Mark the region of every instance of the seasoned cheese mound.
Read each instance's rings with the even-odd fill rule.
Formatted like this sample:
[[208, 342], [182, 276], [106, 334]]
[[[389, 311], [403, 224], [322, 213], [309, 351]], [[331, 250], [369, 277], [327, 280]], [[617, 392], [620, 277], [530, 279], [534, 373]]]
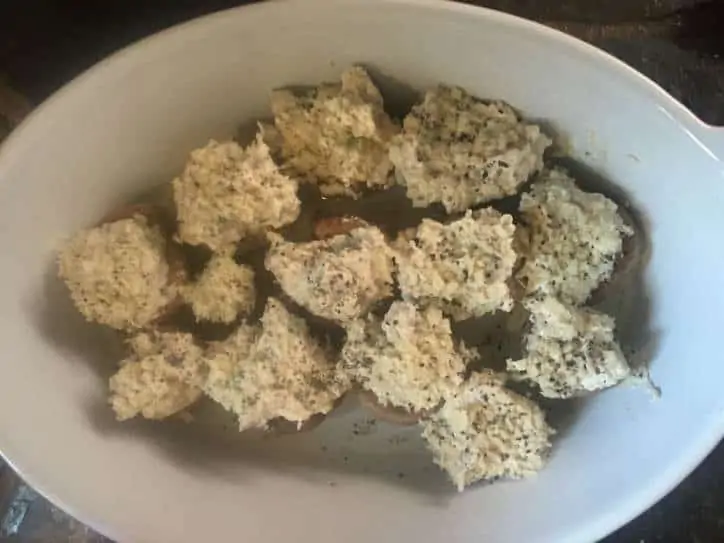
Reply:
[[551, 143], [538, 126], [522, 122], [512, 108], [504, 102], [486, 102], [472, 96], [461, 88], [440, 86], [427, 92], [422, 103], [414, 107], [404, 120], [402, 133], [395, 137], [390, 148], [390, 157], [397, 171], [400, 183], [406, 186], [407, 194], [415, 206], [423, 207], [436, 202], [441, 202], [448, 212], [460, 212], [474, 205], [515, 194], [519, 186], [543, 167], [543, 152]]
[[209, 373], [204, 388], [207, 395], [238, 417], [240, 430], [257, 427], [265, 427], [268, 422], [279, 417], [300, 424], [316, 414], [325, 414], [332, 410], [336, 401], [349, 389], [349, 381], [326, 351], [311, 337], [304, 321], [293, 315], [278, 301], [272, 298], [268, 301], [260, 327], [243, 324], [230, 338], [212, 345], [207, 355]]
[[511, 216], [502, 214], [492, 209], [485, 209], [473, 212], [468, 211], [464, 217], [449, 224], [442, 224], [426, 218], [412, 235], [403, 237], [395, 244], [398, 279], [403, 298], [423, 305], [438, 304], [456, 319], [476, 317], [498, 310], [509, 311], [514, 304], [507, 283], [513, 272], [516, 256], [513, 247], [515, 227]]
[[483, 373], [474, 373], [453, 398], [448, 399], [440, 410], [422, 423], [423, 435], [433, 455], [435, 463], [447, 472], [452, 481], [461, 492], [467, 486], [477, 481], [495, 479], [503, 477], [516, 479], [533, 475], [543, 467], [550, 447], [550, 438], [554, 431], [546, 423], [543, 411], [537, 404], [505, 388], [503, 377], [487, 371]]
[[260, 134], [253, 143], [245, 148], [232, 141], [220, 143], [212, 140], [207, 146], [193, 151], [182, 175], [173, 181], [173, 189], [178, 218], [178, 235], [181, 240], [192, 245], [204, 244], [216, 251], [223, 251], [247, 236], [259, 234], [269, 228], [278, 228], [295, 221], [300, 212], [300, 202], [297, 196], [297, 182], [282, 173], [272, 159], [269, 149]]
[[509, 371], [538, 385], [543, 396], [553, 398], [566, 398], [606, 388], [614, 385], [630, 375], [630, 369], [614, 337], [615, 322], [612, 317], [590, 309], [569, 306], [551, 297], [527, 300], [524, 304], [530, 315], [530, 329], [524, 339], [526, 357], [520, 360], [509, 360], [507, 366]]
[[209, 262], [196, 282], [185, 287], [182, 292], [185, 301], [189, 303], [197, 320], [203, 320], [212, 322], [229, 323], [233, 322], [239, 314], [248, 314], [253, 310], [255, 298], [254, 273], [252, 267], [237, 264], [232, 257], [224, 255], [214, 255]]
[[355, 228], [348, 233], [334, 236], [329, 239], [304, 243], [288, 243], [278, 236], [272, 236], [273, 245], [266, 258], [266, 266], [275, 276], [284, 291], [296, 302], [316, 315], [339, 322], [346, 322], [361, 316], [368, 311], [373, 304], [391, 294], [393, 264], [392, 253], [382, 232], [376, 227]]
[[203, 350], [195, 344], [191, 335], [186, 333], [166, 332], [140, 333], [130, 340], [131, 355], [121, 362], [121, 368], [110, 380], [110, 403], [119, 420], [127, 420], [138, 415], [150, 419], [162, 419], [174, 414], [190, 406], [202, 395], [201, 385], [203, 381]]
[[382, 321], [374, 317], [353, 322], [347, 329], [347, 340], [342, 352], [342, 362], [351, 374], [363, 387], [376, 395], [380, 403], [404, 408], [416, 412], [433, 409], [460, 386], [465, 369], [471, 355], [466, 349], [455, 347], [449, 322], [438, 308], [432, 307], [419, 310], [411, 303], [398, 301], [393, 304]]
[[392, 166], [388, 156], [388, 144], [397, 129], [383, 109], [382, 96], [364, 69], [360, 67], [354, 67], [342, 73], [341, 84], [324, 84], [307, 94], [296, 94], [289, 90], [277, 90], [272, 93], [271, 104], [275, 124], [282, 137], [282, 153], [287, 163], [298, 173], [319, 185], [321, 192], [326, 195], [357, 195], [365, 188], [386, 188], [394, 177], [390, 175]]
[[120, 330], [131, 330], [144, 327], [157, 318], [176, 296], [176, 287], [170, 283], [169, 267], [166, 256], [166, 242], [160, 230], [150, 225], [143, 215], [131, 217], [79, 232], [61, 249], [58, 260], [59, 275], [69, 288], [70, 294], [77, 308], [88, 320], [98, 322]]
[[524, 285], [528, 294], [538, 293], [554, 296], [566, 303], [583, 304], [594, 290], [612, 275], [617, 257], [622, 253], [623, 237], [633, 235], [633, 230], [626, 225], [617, 211], [617, 205], [601, 194], [584, 192], [578, 188], [572, 178], [560, 169], [552, 169], [545, 172], [528, 193], [522, 196], [520, 210], [529, 232], [529, 252], [517, 277], [520, 283]]

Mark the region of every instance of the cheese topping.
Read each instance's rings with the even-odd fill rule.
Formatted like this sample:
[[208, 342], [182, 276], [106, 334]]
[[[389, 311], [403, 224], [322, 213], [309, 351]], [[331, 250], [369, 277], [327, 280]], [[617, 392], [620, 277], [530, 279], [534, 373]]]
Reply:
[[392, 178], [390, 174], [392, 166], [388, 157], [388, 144], [390, 139], [398, 130], [384, 111], [382, 96], [364, 69], [360, 67], [354, 67], [342, 73], [341, 84], [325, 84], [306, 94], [298, 95], [288, 90], [275, 90], [270, 100], [276, 126], [283, 139], [283, 156], [293, 169], [311, 181], [319, 184], [320, 189], [324, 195], [357, 195], [365, 188], [384, 188], [390, 185]]
[[566, 303], [583, 304], [594, 290], [612, 275], [617, 257], [621, 254], [624, 236], [632, 235], [633, 231], [618, 214], [616, 204], [601, 194], [583, 192], [578, 188], [573, 180], [563, 170], [553, 169], [545, 172], [528, 193], [522, 196], [520, 210], [529, 230], [529, 252], [517, 277], [529, 294], [538, 293], [556, 297]]
[[347, 340], [341, 355], [343, 365], [364, 388], [374, 393], [382, 404], [389, 404], [418, 412], [435, 408], [447, 397], [453, 394], [462, 382], [462, 377], [471, 354], [466, 348], [457, 349], [453, 342], [450, 324], [439, 309], [432, 307], [420, 310], [408, 302], [394, 302], [382, 321], [374, 317], [352, 322], [347, 330]]
[[254, 273], [252, 267], [237, 264], [232, 257], [224, 255], [214, 255], [196, 282], [187, 286], [181, 291], [186, 302], [190, 304], [193, 312], [198, 320], [204, 320], [212, 322], [229, 323], [233, 322], [239, 314], [248, 314], [254, 309], [255, 299]]
[[349, 381], [330, 356], [310, 335], [304, 320], [289, 313], [280, 302], [272, 298], [268, 301], [260, 327], [243, 324], [229, 339], [212, 345], [207, 356], [209, 375], [203, 389], [209, 396], [238, 417], [240, 430], [256, 427], [263, 427], [271, 420], [278, 417], [301, 424], [313, 415], [331, 411], [337, 400], [349, 389]]
[[512, 246], [515, 229], [512, 217], [489, 208], [473, 212], [468, 211], [463, 218], [448, 224], [425, 219], [412, 235], [399, 239], [394, 246], [400, 287], [403, 298], [423, 305], [438, 304], [456, 319], [476, 317], [498, 310], [509, 311], [513, 303], [507, 283], [513, 272], [516, 256]]
[[[584, 192], [561, 168], [544, 169], [543, 155], [553, 141], [504, 102], [480, 100], [458, 87], [439, 86], [429, 91], [398, 127], [384, 110], [383, 97], [364, 68], [355, 66], [342, 74], [340, 82], [323, 84], [306, 92], [275, 90], [270, 98], [274, 122], [258, 123], [257, 137], [249, 146], [213, 141], [193, 151], [181, 174], [171, 184], [178, 228], [173, 244], [164, 238], [171, 217], [161, 192], [146, 202], [113, 211], [97, 227], [78, 233], [58, 254], [58, 268], [77, 308], [88, 319], [124, 332], [130, 351], [109, 383], [109, 402], [118, 420], [135, 418], [162, 419], [181, 413], [205, 394], [237, 418], [240, 431], [261, 427], [278, 433], [315, 428], [354, 386], [361, 404], [382, 421], [419, 426], [434, 460], [460, 490], [475, 482], [532, 476], [545, 465], [553, 433], [539, 404], [505, 387], [508, 378], [526, 381], [541, 390], [537, 397], [564, 399], [611, 387], [633, 374], [614, 336], [614, 318], [590, 308], [612, 291], [641, 259], [626, 240], [637, 221], [605, 196]], [[400, 183], [414, 207], [435, 206], [410, 213], [409, 203], [395, 207], [402, 215], [386, 222], [383, 218], [398, 192], [355, 203], [331, 196], [357, 197]], [[520, 221], [482, 204], [514, 195], [535, 175], [530, 191], [520, 196]], [[398, 230], [421, 216], [439, 216], [441, 207], [451, 216], [441, 222], [425, 218], [389, 244], [382, 229]], [[190, 329], [201, 337], [216, 335], [227, 339], [198, 346], [192, 334], [168, 328]], [[508, 374], [496, 373], [471, 361], [482, 358], [489, 368], [505, 359]], [[269, 294], [271, 289], [310, 320], [310, 325]], [[261, 320], [256, 320], [256, 283], [266, 304]], [[184, 301], [199, 322], [190, 322], [175, 310]], [[189, 284], [187, 272], [206, 259], [206, 266]], [[317, 185], [304, 188], [305, 211], [298, 195], [298, 180]], [[347, 335], [339, 356], [331, 350], [339, 338], [338, 331]], [[316, 325], [329, 326], [327, 339], [316, 339]], [[248, 265], [237, 264], [234, 254], [250, 258]], [[462, 336], [478, 347], [468, 349]]]
[[282, 173], [272, 159], [269, 149], [260, 134], [253, 143], [244, 149], [233, 141], [218, 143], [212, 140], [206, 147], [193, 151], [182, 175], [173, 181], [174, 198], [178, 216], [178, 235], [181, 240], [192, 245], [204, 244], [216, 251], [225, 250], [245, 237], [259, 234], [268, 229], [281, 227], [296, 220], [300, 211], [300, 202], [297, 196], [297, 182]]
[[550, 445], [550, 438], [554, 432], [546, 423], [543, 411], [533, 402], [505, 388], [503, 377], [487, 371], [483, 373], [474, 373], [453, 398], [449, 399], [440, 410], [422, 423], [423, 433], [437, 465], [444, 469], [460, 492], [466, 486], [481, 480], [493, 480], [503, 477], [516, 479], [533, 475], [543, 467]]
[[365, 314], [375, 302], [391, 295], [393, 263], [392, 254], [381, 231], [376, 227], [353, 228], [349, 233], [337, 235], [325, 240], [302, 243], [288, 243], [278, 236], [271, 236], [274, 243], [266, 258], [265, 265], [275, 276], [284, 291], [296, 302], [316, 315], [339, 322], [347, 322]]
[[121, 362], [121, 368], [110, 380], [110, 403], [119, 420], [127, 420], [138, 415], [150, 419], [163, 419], [185, 409], [198, 400], [202, 393], [200, 386], [203, 380], [202, 349], [195, 344], [190, 334], [171, 332], [140, 333], [130, 340], [131, 355]]
[[441, 202], [448, 212], [462, 211], [474, 205], [515, 194], [519, 186], [543, 167], [543, 151], [553, 142], [540, 131], [538, 126], [520, 121], [514, 110], [504, 102], [486, 102], [472, 96], [460, 88], [441, 86], [427, 92], [422, 103], [414, 107], [404, 121], [402, 134], [394, 138], [390, 151], [390, 157], [399, 175], [399, 181], [406, 186], [408, 196], [415, 206], [424, 207], [436, 202]]
[[166, 242], [159, 228], [150, 226], [143, 215], [136, 216], [103, 225], [77, 233], [62, 249], [58, 257], [59, 275], [69, 288], [70, 294], [77, 308], [88, 320], [98, 322], [120, 330], [130, 330], [144, 327], [157, 318], [176, 296], [176, 287], [169, 282], [169, 266], [166, 259]]
[[507, 364], [508, 370], [537, 384], [543, 396], [553, 398], [565, 398], [611, 387], [630, 375], [630, 369], [621, 350], [614, 337], [614, 318], [587, 308], [569, 306], [551, 297], [527, 300], [524, 305], [530, 312], [530, 329], [524, 339], [526, 357], [520, 360], [509, 360]]

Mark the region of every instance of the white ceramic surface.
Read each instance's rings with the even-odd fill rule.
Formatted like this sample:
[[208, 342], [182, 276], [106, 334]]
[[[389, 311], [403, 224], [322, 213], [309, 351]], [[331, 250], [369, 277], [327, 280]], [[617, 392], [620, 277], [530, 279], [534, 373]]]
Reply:
[[[0, 346], [0, 451], [27, 479], [54, 502], [111, 537], [130, 542], [266, 541], [337, 542], [590, 542], [604, 535], [652, 504], [686, 475], [718, 441], [724, 432], [724, 363], [720, 341], [724, 291], [715, 279], [724, 270], [724, 133], [701, 123], [654, 84], [607, 55], [558, 32], [496, 12], [432, 0], [305, 0], [268, 3], [217, 14], [161, 33], [114, 56], [67, 86], [33, 114], [0, 151], [0, 242], [5, 255], [0, 273]], [[53, 252], [64, 236], [97, 220], [106, 210], [179, 171], [188, 151], [212, 137], [229, 136], [240, 122], [268, 115], [267, 92], [278, 85], [334, 79], [343, 67], [359, 61], [421, 89], [441, 81], [461, 85], [479, 95], [505, 98], [533, 118], [546, 119], [570, 139], [575, 155], [623, 186], [648, 220], [654, 248], [648, 279], [652, 302], [652, 323], [659, 337], [652, 373], [664, 396], [654, 403], [641, 389], [621, 388], [602, 394], [587, 405], [560, 441], [548, 468], [533, 480], [477, 488], [459, 495], [451, 492], [412, 439], [390, 436], [391, 430], [348, 426], [351, 412], [308, 436], [240, 443], [217, 432], [143, 424], [115, 425], [104, 407], [102, 376], [114, 359], [95, 329], [80, 323], [52, 276]]]

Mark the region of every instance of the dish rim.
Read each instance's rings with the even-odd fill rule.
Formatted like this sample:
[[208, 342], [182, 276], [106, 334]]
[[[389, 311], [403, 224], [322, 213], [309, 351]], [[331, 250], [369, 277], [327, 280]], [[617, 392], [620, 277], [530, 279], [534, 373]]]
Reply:
[[[610, 54], [573, 36], [540, 23], [501, 11], [452, 1], [428, 0], [376, 0], [377, 8], [381, 4], [405, 6], [412, 11], [421, 10], [455, 13], [465, 17], [485, 19], [515, 27], [531, 35], [535, 34], [570, 49], [575, 49], [591, 61], [620, 76], [629, 84], [643, 92], [693, 140], [711, 157], [721, 162], [724, 157], [724, 129], [712, 126], [702, 121], [684, 105], [651, 79]], [[103, 76], [122, 62], [133, 60], [134, 54], [140, 58], [144, 50], [180, 39], [189, 30], [210, 27], [229, 17], [239, 17], [254, 10], [269, 11], [269, 16], [283, 4], [303, 4], [308, 9], [319, 9], [327, 5], [349, 4], [371, 6], [370, 0], [269, 0], [262, 2], [229, 8], [198, 17], [172, 26], [131, 43], [101, 60], [67, 82], [36, 107], [0, 146], [0, 179], [15, 158], [17, 148], [21, 147], [27, 130], [77, 88]], [[701, 425], [700, 438], [688, 444], [655, 482], [625, 497], [616, 508], [606, 512], [567, 536], [567, 541], [599, 540], [638, 516], [661, 499], [677, 486], [706, 458], [724, 436], [724, 413], [713, 413]], [[124, 542], [120, 527], [103, 526], [101, 519], [88, 518], [76, 505], [67, 502], [45, 485], [41, 476], [23, 468], [22, 460], [15, 459], [0, 431], [0, 457], [35, 491], [56, 506], [100, 533]]]

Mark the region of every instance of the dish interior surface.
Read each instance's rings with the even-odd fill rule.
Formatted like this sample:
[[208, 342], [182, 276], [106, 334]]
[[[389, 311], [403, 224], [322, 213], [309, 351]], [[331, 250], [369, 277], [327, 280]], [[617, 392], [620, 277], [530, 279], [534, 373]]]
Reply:
[[[703, 127], [653, 85], [611, 59], [574, 40], [508, 16], [460, 6], [398, 0], [383, 2], [276, 2], [219, 14], [162, 34], [117, 55], [69, 86], [42, 108], [10, 139], [0, 156], [0, 189], [5, 208], [0, 217], [0, 241], [7, 251], [2, 276], [4, 361], [0, 375], [0, 450], [34, 484], [54, 501], [110, 536], [124, 541], [279, 540], [292, 537], [298, 540], [403, 541], [593, 541], [635, 515], [679, 481], [720, 438], [724, 421], [723, 366], [717, 340], [724, 293], [711, 279], [724, 267], [724, 245], [711, 237], [724, 229], [724, 169], [717, 155], [701, 143]], [[623, 189], [626, 199], [642, 213], [653, 250], [644, 286], [636, 289], [640, 320], [652, 329], [640, 356], [652, 357], [651, 375], [664, 394], [657, 402], [642, 388], [620, 387], [596, 396], [567, 420], [547, 469], [531, 480], [476, 487], [460, 495], [449, 487], [418, 441], [418, 431], [369, 422], [369, 416], [348, 404], [313, 433], [272, 438], [240, 435], [221, 424], [163, 425], [138, 422], [118, 426], [107, 407], [103, 383], [118, 358], [111, 342], [77, 316], [55, 275], [54, 253], [65, 237], [180, 172], [188, 152], [213, 138], [231, 138], [240, 123], [268, 117], [268, 89], [337, 79], [342, 69], [358, 62], [368, 67], [394, 110], [410, 98], [409, 84], [419, 91], [440, 82], [461, 86], [478, 96], [504, 99], [564, 137], [568, 152]]]

